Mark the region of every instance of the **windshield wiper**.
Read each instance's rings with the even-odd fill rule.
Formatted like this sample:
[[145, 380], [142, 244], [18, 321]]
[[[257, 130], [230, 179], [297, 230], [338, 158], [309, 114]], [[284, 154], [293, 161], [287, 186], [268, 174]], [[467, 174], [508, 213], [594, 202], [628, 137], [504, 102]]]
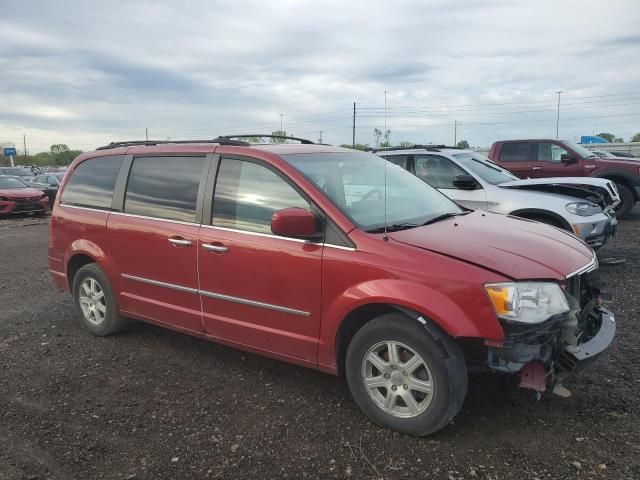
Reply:
[[391, 225], [378, 227], [366, 230], [367, 233], [379, 233], [399, 231], [416, 227], [421, 226], [420, 224], [408, 223], [401, 223], [397, 224], [393, 224]]
[[442, 214], [432, 218], [429, 220], [423, 223], [422, 226], [428, 225], [431, 224], [450, 218], [457, 216], [465, 215], [469, 213], [471, 211], [467, 211], [458, 213], [453, 213], [451, 212]]

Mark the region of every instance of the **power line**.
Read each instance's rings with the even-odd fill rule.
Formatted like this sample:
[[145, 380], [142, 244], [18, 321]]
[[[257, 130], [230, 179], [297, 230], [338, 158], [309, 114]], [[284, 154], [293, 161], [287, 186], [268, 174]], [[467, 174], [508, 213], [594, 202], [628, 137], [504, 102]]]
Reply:
[[557, 94], [558, 94], [557, 109], [556, 128], [556, 138], [559, 138], [559, 127], [560, 107], [560, 102], [562, 91], [558, 91]]
[[[479, 104], [461, 104], [445, 105], [415, 106], [402, 106], [394, 107], [395, 109], [418, 108], [430, 109], [437, 108], [473, 107], [487, 107], [511, 105], [520, 105], [532, 103], [541, 103], [550, 102], [549, 98], [544, 100], [523, 100], [510, 102]], [[609, 97], [631, 95], [636, 95], [640, 92], [629, 92], [625, 93], [592, 96], [570, 97], [569, 98], [577, 100]], [[375, 109], [380, 110], [382, 107], [361, 107], [362, 110]]]

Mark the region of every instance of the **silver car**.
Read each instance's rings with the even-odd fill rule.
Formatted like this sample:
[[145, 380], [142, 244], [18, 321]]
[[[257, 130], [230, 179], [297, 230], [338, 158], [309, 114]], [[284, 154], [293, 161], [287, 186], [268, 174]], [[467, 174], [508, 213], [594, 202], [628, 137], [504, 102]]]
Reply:
[[613, 210], [620, 200], [615, 184], [609, 180], [577, 177], [569, 177], [522, 180], [478, 153], [468, 150], [425, 146], [420, 148], [377, 151], [375, 153], [421, 178], [461, 205], [471, 209], [480, 209], [492, 212], [512, 215], [542, 222], [570, 231], [596, 249], [602, 246], [615, 231], [617, 223]]

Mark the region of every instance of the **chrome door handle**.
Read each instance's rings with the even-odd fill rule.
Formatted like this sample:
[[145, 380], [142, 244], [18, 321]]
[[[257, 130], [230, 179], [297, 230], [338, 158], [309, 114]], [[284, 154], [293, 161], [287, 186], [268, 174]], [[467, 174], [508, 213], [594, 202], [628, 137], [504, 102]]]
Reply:
[[188, 247], [192, 245], [192, 241], [180, 238], [169, 238], [168, 240], [172, 245], [180, 247]]
[[228, 247], [225, 246], [206, 243], [203, 243], [202, 245], [204, 249], [214, 252], [219, 253], [224, 253], [228, 251]]
[[543, 170], [543, 167], [541, 166], [534, 166], [533, 165], [532, 170]]

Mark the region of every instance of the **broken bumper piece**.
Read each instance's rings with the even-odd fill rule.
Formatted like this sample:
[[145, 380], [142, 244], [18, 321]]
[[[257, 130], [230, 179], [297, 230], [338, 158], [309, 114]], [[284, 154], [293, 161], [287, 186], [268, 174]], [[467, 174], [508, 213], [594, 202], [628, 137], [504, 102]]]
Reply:
[[[534, 325], [504, 325], [505, 339], [503, 347], [490, 347], [488, 353], [488, 364], [491, 370], [520, 375], [520, 386], [541, 392], [558, 387], [569, 374], [590, 364], [608, 348], [615, 336], [616, 326], [614, 314], [599, 306], [589, 312], [588, 328], [580, 331], [576, 336], [575, 345], [568, 342], [566, 331], [572, 329], [572, 314], [557, 315], [542, 323]], [[584, 342], [579, 341], [587, 336]]]

